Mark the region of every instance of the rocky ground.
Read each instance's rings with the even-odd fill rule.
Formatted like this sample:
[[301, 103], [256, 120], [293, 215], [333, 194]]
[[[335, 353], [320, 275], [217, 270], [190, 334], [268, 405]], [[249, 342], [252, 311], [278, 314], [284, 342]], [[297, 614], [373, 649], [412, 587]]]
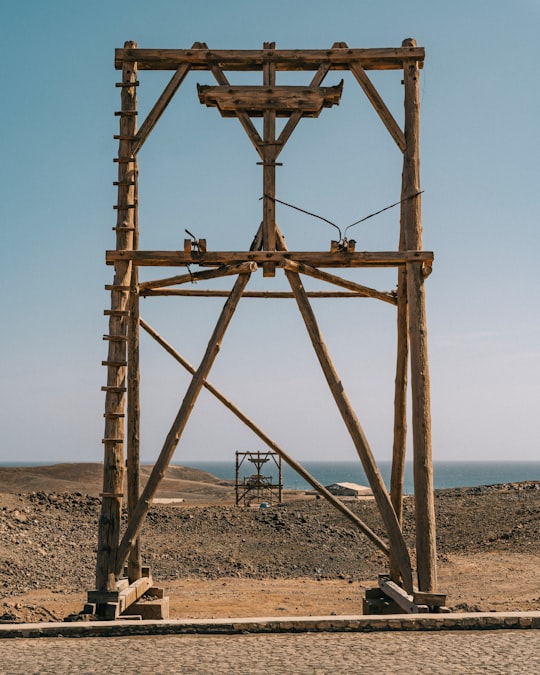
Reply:
[[[336, 510], [321, 499], [298, 499], [266, 509], [240, 508], [230, 505], [153, 505], [143, 532], [144, 563], [150, 566], [154, 580], [171, 594], [177, 589], [181, 597], [171, 613], [180, 616], [238, 615], [240, 611], [260, 614], [266, 595], [278, 609], [282, 605], [301, 613], [325, 613], [329, 608], [338, 613], [359, 613], [361, 588], [372, 586], [377, 574], [386, 570], [386, 558]], [[436, 498], [438, 549], [442, 583], [449, 594], [449, 605], [463, 609], [540, 609], [540, 574], [537, 563], [540, 546], [540, 482], [437, 491]], [[0, 619], [5, 621], [28, 620], [52, 620], [82, 608], [86, 591], [93, 588], [100, 498], [79, 492], [61, 493], [39, 491], [22, 494], [0, 493]], [[377, 534], [384, 535], [374, 502], [368, 499], [348, 504]], [[404, 530], [409, 546], [414, 549], [414, 517], [411, 498], [405, 498]], [[302, 612], [302, 599], [297, 595], [304, 586], [309, 612]], [[315, 596], [330, 594], [332, 602], [317, 603]]]

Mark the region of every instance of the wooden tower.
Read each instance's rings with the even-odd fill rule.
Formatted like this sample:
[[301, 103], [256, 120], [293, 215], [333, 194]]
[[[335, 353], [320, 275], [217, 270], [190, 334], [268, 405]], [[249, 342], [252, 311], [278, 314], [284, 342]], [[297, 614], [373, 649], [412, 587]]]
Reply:
[[[424, 282], [431, 270], [433, 254], [422, 250], [421, 195], [419, 165], [419, 70], [423, 67], [424, 50], [409, 38], [397, 49], [352, 49], [340, 42], [325, 50], [278, 50], [273, 43], [265, 43], [262, 50], [211, 50], [202, 42], [186, 50], [140, 49], [131, 41], [115, 53], [115, 67], [121, 71], [118, 152], [116, 248], [106, 254], [107, 264], [114, 266], [109, 315], [108, 349], [105, 409], [104, 474], [95, 589], [88, 594], [98, 614], [116, 617], [127, 603], [119, 601], [122, 592], [135, 599], [150, 583], [144, 583], [139, 534], [159, 484], [179, 442], [191, 412], [204, 386], [274, 451], [351, 520], [389, 558], [389, 572], [385, 588], [410, 612], [444, 605], [444, 597], [437, 593], [435, 530], [432, 467], [430, 399]], [[260, 294], [265, 297], [291, 297], [295, 299], [324, 374], [370, 484], [388, 537], [379, 537], [343, 503], [323, 488], [303, 467], [207, 380], [229, 322], [242, 296], [258, 295], [245, 289], [251, 276], [261, 270], [265, 278], [284, 272], [292, 292]], [[376, 111], [403, 156], [399, 250], [383, 252], [356, 251], [353, 240], [333, 242], [329, 251], [289, 251], [275, 220], [275, 173], [278, 156], [302, 117], [317, 117], [323, 108], [339, 104], [342, 86], [321, 87], [328, 71], [350, 71]], [[263, 220], [247, 251], [212, 251], [206, 240], [185, 240], [183, 251], [138, 250], [138, 153], [191, 69], [211, 72], [218, 85], [197, 87], [200, 103], [217, 108], [222, 116], [238, 118], [260, 158], [263, 176]], [[390, 495], [386, 489], [364, 431], [342, 386], [318, 325], [300, 275], [325, 281], [341, 289], [340, 295], [371, 297], [396, 306], [398, 347], [395, 386], [393, 459]], [[139, 486], [139, 331], [141, 327], [193, 376], [146, 485]], [[228, 296], [199, 366], [194, 368], [139, 316], [139, 300], [142, 296], [195, 294], [181, 287], [187, 282], [226, 276], [236, 278], [231, 290], [200, 293]], [[416, 523], [416, 575], [402, 533], [403, 480], [406, 445], [406, 404], [410, 358], [410, 375]], [[367, 75], [368, 70], [402, 70], [404, 90], [404, 128], [399, 126]], [[143, 123], [138, 128], [136, 91], [140, 71], [169, 70], [174, 74]], [[395, 267], [397, 291], [383, 292], [344, 279], [322, 269], [361, 267]], [[138, 266], [165, 267], [202, 267], [200, 271], [138, 283]], [[311, 83], [305, 86], [279, 86], [276, 81], [278, 71], [312, 71]], [[261, 72], [263, 81], [257, 86], [237, 86], [224, 74], [237, 71]], [[125, 531], [121, 533], [121, 516], [126, 466], [128, 519]], [[281, 133], [276, 133], [276, 118], [287, 118]], [[262, 136], [251, 119], [263, 117]], [[335, 292], [318, 292], [318, 296], [335, 297]], [[126, 563], [128, 580], [122, 579]]]

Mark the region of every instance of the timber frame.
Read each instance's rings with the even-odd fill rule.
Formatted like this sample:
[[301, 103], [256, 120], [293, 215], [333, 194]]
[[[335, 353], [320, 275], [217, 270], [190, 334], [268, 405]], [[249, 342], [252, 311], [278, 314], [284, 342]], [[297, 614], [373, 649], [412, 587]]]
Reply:
[[[124, 567], [127, 563], [128, 588], [145, 587], [139, 534], [159, 484], [179, 442], [202, 387], [211, 392], [267, 445], [335, 506], [389, 558], [389, 572], [383, 581], [406, 611], [418, 611], [417, 597], [435, 612], [444, 602], [436, 592], [437, 582], [431, 436], [430, 397], [424, 282], [431, 270], [433, 254], [422, 250], [419, 144], [419, 71], [423, 66], [424, 50], [409, 38], [397, 49], [352, 49], [340, 42], [325, 50], [277, 50], [274, 43], [265, 43], [262, 50], [210, 50], [205, 43], [195, 43], [190, 50], [140, 49], [131, 41], [115, 52], [115, 68], [121, 71], [118, 149], [116, 248], [106, 253], [106, 262], [114, 268], [109, 315], [108, 349], [105, 394], [104, 472], [95, 587], [88, 595], [98, 615], [111, 616], [110, 603], [125, 586]], [[386, 531], [386, 540], [378, 536], [347, 506], [318, 483], [303, 467], [207, 380], [224, 334], [241, 297], [294, 297], [332, 394], [351, 437], [371, 487]], [[342, 88], [320, 86], [329, 71], [350, 71], [368, 98], [403, 156], [399, 248], [388, 252], [356, 252], [354, 241], [333, 242], [329, 252], [288, 251], [275, 219], [275, 172], [278, 155], [303, 116], [318, 116], [323, 108], [338, 104]], [[197, 88], [200, 101], [226, 116], [238, 118], [259, 156], [263, 174], [263, 220], [248, 251], [212, 251], [205, 240], [185, 240], [183, 251], [138, 250], [138, 153], [189, 72], [193, 70], [211, 71], [218, 86]], [[397, 332], [393, 454], [390, 495], [386, 489], [364, 431], [344, 391], [317, 324], [309, 297], [371, 297], [396, 306]], [[193, 377], [145, 486], [139, 486], [139, 329], [145, 330]], [[158, 295], [223, 296], [227, 298], [200, 365], [196, 369], [139, 316], [139, 298]], [[407, 417], [406, 413], [409, 361], [410, 369], [416, 533], [416, 576], [402, 532], [402, 514]], [[399, 126], [366, 73], [370, 70], [402, 70], [404, 90], [404, 127]], [[171, 70], [172, 78], [142, 124], [137, 128], [137, 99], [138, 73], [147, 70]], [[397, 271], [397, 291], [386, 292], [356, 284], [320, 268], [391, 267]], [[245, 291], [251, 275], [261, 269], [264, 277], [272, 277], [280, 267], [289, 282], [291, 293]], [[138, 266], [169, 267], [199, 266], [202, 270], [139, 284]], [[185, 291], [183, 283], [223, 276], [236, 278], [231, 291]], [[277, 71], [314, 71], [310, 84], [304, 87], [277, 86]], [[225, 75], [225, 71], [261, 71], [262, 86], [234, 87]], [[301, 274], [336, 285], [340, 291], [309, 293], [304, 289]], [[127, 526], [122, 534], [121, 525], [125, 466], [127, 470]], [[259, 134], [251, 118], [263, 117], [263, 134]], [[288, 118], [280, 134], [276, 134], [276, 117]]]
[[[235, 451], [235, 506], [250, 506], [253, 502], [265, 505], [270, 504], [281, 503], [283, 487], [282, 478], [282, 457], [273, 451]], [[269, 462], [278, 472], [278, 482], [274, 484], [272, 476], [263, 476], [261, 472], [262, 467]], [[256, 473], [241, 477], [240, 470], [246, 460], [253, 465]]]

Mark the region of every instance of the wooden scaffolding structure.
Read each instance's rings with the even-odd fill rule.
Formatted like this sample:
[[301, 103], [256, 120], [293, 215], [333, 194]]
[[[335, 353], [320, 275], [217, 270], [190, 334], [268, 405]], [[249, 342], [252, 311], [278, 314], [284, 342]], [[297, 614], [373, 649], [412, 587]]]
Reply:
[[[106, 253], [106, 263], [114, 267], [109, 316], [107, 368], [105, 394], [104, 476], [97, 559], [96, 590], [88, 592], [98, 614], [117, 616], [120, 610], [121, 587], [146, 589], [141, 559], [140, 532], [153, 498], [203, 386], [213, 394], [276, 453], [351, 520], [389, 559], [389, 576], [381, 581], [385, 591], [396, 596], [407, 611], [428, 611], [444, 604], [444, 596], [437, 595], [435, 524], [432, 467], [430, 400], [424, 280], [430, 272], [434, 254], [422, 250], [421, 197], [419, 155], [419, 71], [423, 66], [424, 50], [409, 38], [397, 49], [352, 49], [340, 42], [325, 50], [278, 50], [273, 43], [265, 43], [262, 50], [210, 50], [205, 43], [195, 43], [190, 50], [140, 49], [131, 41], [115, 53], [115, 67], [121, 71], [118, 152], [116, 248]], [[314, 479], [307, 471], [207, 380], [225, 331], [242, 296], [294, 297], [330, 389], [356, 449], [373, 492], [386, 531], [387, 541], [379, 537], [356, 515]], [[342, 85], [322, 88], [322, 82], [329, 71], [349, 71], [353, 75], [403, 155], [399, 250], [384, 252], [356, 252], [354, 241], [333, 242], [330, 251], [288, 251], [276, 221], [275, 173], [278, 156], [302, 117], [317, 117], [323, 108], [339, 103]], [[250, 249], [243, 251], [211, 251], [205, 240], [185, 240], [183, 251], [138, 250], [138, 153], [189, 71], [211, 71], [218, 85], [197, 87], [200, 102], [240, 121], [259, 156], [263, 174], [263, 218]], [[316, 321], [301, 275], [323, 280], [342, 290], [316, 293], [319, 297], [354, 296], [376, 298], [397, 307], [397, 360], [395, 384], [393, 456], [390, 495], [386, 489], [364, 431], [340, 381]], [[193, 376], [152, 472], [142, 490], [139, 484], [139, 331], [141, 326]], [[182, 290], [182, 284], [230, 275], [236, 278], [231, 291], [201, 291], [201, 295], [228, 296], [199, 366], [194, 368], [139, 316], [139, 297], [158, 295], [195, 295], [197, 291]], [[410, 360], [416, 536], [416, 579], [402, 531], [402, 512], [406, 439], [406, 404]], [[368, 70], [402, 70], [404, 90], [404, 127], [398, 124], [367, 75]], [[137, 100], [138, 72], [148, 70], [171, 70], [174, 74], [143, 123], [137, 128]], [[379, 291], [341, 278], [322, 269], [360, 267], [389, 267], [397, 269], [397, 291]], [[246, 292], [250, 276], [261, 268], [264, 277], [275, 276], [277, 267], [283, 270], [292, 292]], [[138, 267], [200, 266], [202, 271], [139, 283]], [[315, 71], [308, 86], [279, 86], [276, 82], [277, 71]], [[229, 82], [226, 72], [253, 71], [263, 73], [261, 86], [237, 86]], [[127, 527], [120, 532], [125, 466], [127, 470]], [[278, 136], [276, 129], [276, 117], [288, 120]], [[251, 118], [263, 117], [262, 137]], [[128, 579], [122, 581], [126, 563]], [[132, 591], [133, 598], [144, 591]]]

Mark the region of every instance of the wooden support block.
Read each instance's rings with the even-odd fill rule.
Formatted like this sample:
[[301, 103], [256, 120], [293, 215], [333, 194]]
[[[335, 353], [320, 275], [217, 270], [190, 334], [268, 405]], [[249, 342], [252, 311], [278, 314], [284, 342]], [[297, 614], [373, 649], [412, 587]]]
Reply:
[[190, 239], [184, 239], [184, 251], [185, 253], [189, 253], [191, 252], [192, 240]]
[[87, 599], [88, 603], [99, 604], [105, 604], [109, 602], [118, 602], [119, 596], [119, 591], [104, 591], [92, 590], [87, 592]]
[[111, 621], [115, 620], [118, 616], [118, 603], [114, 602], [109, 602], [104, 605], [104, 611], [102, 612], [103, 618], [107, 621]]
[[428, 592], [414, 591], [413, 596], [415, 603], [425, 605], [436, 607], [444, 607], [446, 603], [446, 594]]
[[142, 577], [136, 580], [126, 588], [119, 593], [118, 606], [118, 614], [122, 613], [147, 592], [152, 585], [152, 580], [151, 575], [147, 577]]
[[123, 590], [129, 586], [129, 581], [127, 578], [123, 578], [118, 580], [116, 585], [117, 587], [117, 591], [119, 592]]
[[403, 609], [408, 613], [426, 613], [430, 610], [427, 605], [421, 605], [416, 603], [414, 597], [408, 593], [394, 582], [386, 575], [379, 575], [379, 586], [383, 593], [394, 601]]
[[135, 602], [129, 607], [129, 611], [136, 614], [140, 614], [143, 620], [165, 620], [169, 619], [169, 596], [151, 600], [144, 600]]
[[365, 596], [362, 600], [362, 614], [367, 615], [387, 615], [402, 614], [406, 613], [396, 602], [383, 593], [383, 591], [379, 588], [372, 588], [370, 589], [366, 589]]
[[137, 580], [131, 584], [126, 585], [127, 580], [121, 579], [116, 586], [122, 590], [110, 591], [88, 591], [88, 603], [101, 606], [101, 613], [106, 620], [115, 620], [129, 608], [152, 587], [152, 580], [151, 576], [146, 576]]

